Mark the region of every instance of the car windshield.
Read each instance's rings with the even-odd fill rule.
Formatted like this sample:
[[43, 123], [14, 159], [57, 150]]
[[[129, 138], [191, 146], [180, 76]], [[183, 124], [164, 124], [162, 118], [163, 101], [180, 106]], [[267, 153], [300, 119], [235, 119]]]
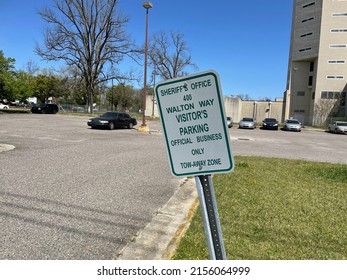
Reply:
[[118, 116], [118, 113], [112, 112], [107, 112], [103, 114], [99, 117], [115, 118], [119, 117]]
[[337, 122], [336, 125], [341, 126], [347, 126], [347, 122]]
[[251, 118], [243, 118], [242, 121], [254, 122], [253, 121], [253, 119]]
[[273, 118], [267, 118], [263, 121], [268, 122], [277, 122], [277, 120]]
[[287, 123], [295, 124], [299, 124], [299, 121], [295, 120], [287, 120]]

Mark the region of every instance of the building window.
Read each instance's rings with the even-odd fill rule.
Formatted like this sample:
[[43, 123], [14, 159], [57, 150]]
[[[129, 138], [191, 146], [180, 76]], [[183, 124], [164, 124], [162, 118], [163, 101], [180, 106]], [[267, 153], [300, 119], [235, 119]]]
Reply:
[[347, 29], [343, 28], [341, 29], [331, 29], [330, 32], [333, 33], [343, 32], [347, 32]]
[[312, 48], [309, 47], [309, 48], [300, 49], [299, 52], [306, 52], [311, 50]]
[[311, 32], [307, 33], [300, 35], [300, 37], [304, 37], [314, 35], [312, 34], [314, 33]]
[[345, 60], [328, 60], [328, 64], [345, 64]]
[[309, 17], [311, 18], [307, 18], [303, 20], [302, 19], [302, 23], [308, 22], [309, 21], [314, 20], [314, 17]]
[[301, 7], [305, 8], [315, 5], [315, 2], [311, 2], [309, 3], [305, 4]]
[[321, 99], [333, 99], [334, 95], [334, 92], [322, 91], [321, 94]]
[[301, 97], [305, 96], [305, 91], [297, 91], [297, 96], [301, 96]]
[[314, 62], [310, 62], [310, 66], [309, 71], [312, 72], [314, 71]]
[[346, 92], [330, 91], [322, 91], [321, 94], [321, 99], [339, 99], [343, 102], [345, 102]]
[[346, 44], [331, 44], [330, 43], [329, 48], [346, 48], [347, 46]]
[[332, 13], [333, 18], [334, 17], [339, 16], [347, 16], [347, 13]]
[[308, 86], [312, 86], [313, 82], [313, 76], [309, 76]]
[[295, 109], [294, 112], [297, 113], [305, 113], [305, 110], [299, 109]]
[[312, 98], [314, 101], [315, 97], [315, 92], [312, 92]]
[[340, 80], [344, 79], [344, 76], [340, 75], [327, 75], [326, 78], [332, 80]]

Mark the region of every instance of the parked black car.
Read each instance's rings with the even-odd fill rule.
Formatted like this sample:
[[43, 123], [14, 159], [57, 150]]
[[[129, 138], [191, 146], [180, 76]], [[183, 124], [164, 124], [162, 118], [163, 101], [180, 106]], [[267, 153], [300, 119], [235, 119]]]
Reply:
[[266, 118], [263, 120], [262, 127], [264, 129], [271, 129], [278, 130], [278, 121], [274, 118]]
[[123, 128], [125, 127], [130, 129], [137, 124], [137, 123], [136, 119], [132, 117], [128, 114], [127, 113], [113, 112], [106, 112], [99, 117], [90, 119], [88, 120], [87, 124], [92, 128], [102, 127], [107, 128], [111, 130], [117, 127], [119, 128]]
[[59, 110], [58, 106], [55, 104], [42, 104], [38, 105], [34, 105], [31, 109], [32, 114], [33, 113], [50, 114], [56, 114]]

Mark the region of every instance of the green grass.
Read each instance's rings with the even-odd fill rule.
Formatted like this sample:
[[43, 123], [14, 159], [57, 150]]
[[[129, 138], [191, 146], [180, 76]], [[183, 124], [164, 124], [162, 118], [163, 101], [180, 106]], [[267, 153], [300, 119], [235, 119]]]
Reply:
[[[329, 259], [334, 260], [347, 259], [347, 165], [338, 165], [281, 159], [276, 159], [252, 157], [236, 157], [234, 173], [215, 175], [213, 179], [225, 247], [228, 259], [263, 260], [278, 260]], [[201, 217], [199, 209], [193, 219], [175, 254], [172, 259], [209, 259], [208, 251]]]

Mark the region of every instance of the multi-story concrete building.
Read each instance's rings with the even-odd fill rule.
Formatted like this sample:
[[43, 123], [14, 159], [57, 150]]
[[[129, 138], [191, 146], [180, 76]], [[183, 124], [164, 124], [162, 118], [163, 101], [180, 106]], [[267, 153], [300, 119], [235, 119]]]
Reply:
[[320, 125], [328, 122], [331, 118], [336, 116], [347, 117], [346, 99], [347, 63], [347, 0], [293, 0], [293, 10], [291, 39], [288, 68], [287, 86], [284, 98], [284, 118], [295, 118], [301, 120], [304, 124], [311, 125]]

